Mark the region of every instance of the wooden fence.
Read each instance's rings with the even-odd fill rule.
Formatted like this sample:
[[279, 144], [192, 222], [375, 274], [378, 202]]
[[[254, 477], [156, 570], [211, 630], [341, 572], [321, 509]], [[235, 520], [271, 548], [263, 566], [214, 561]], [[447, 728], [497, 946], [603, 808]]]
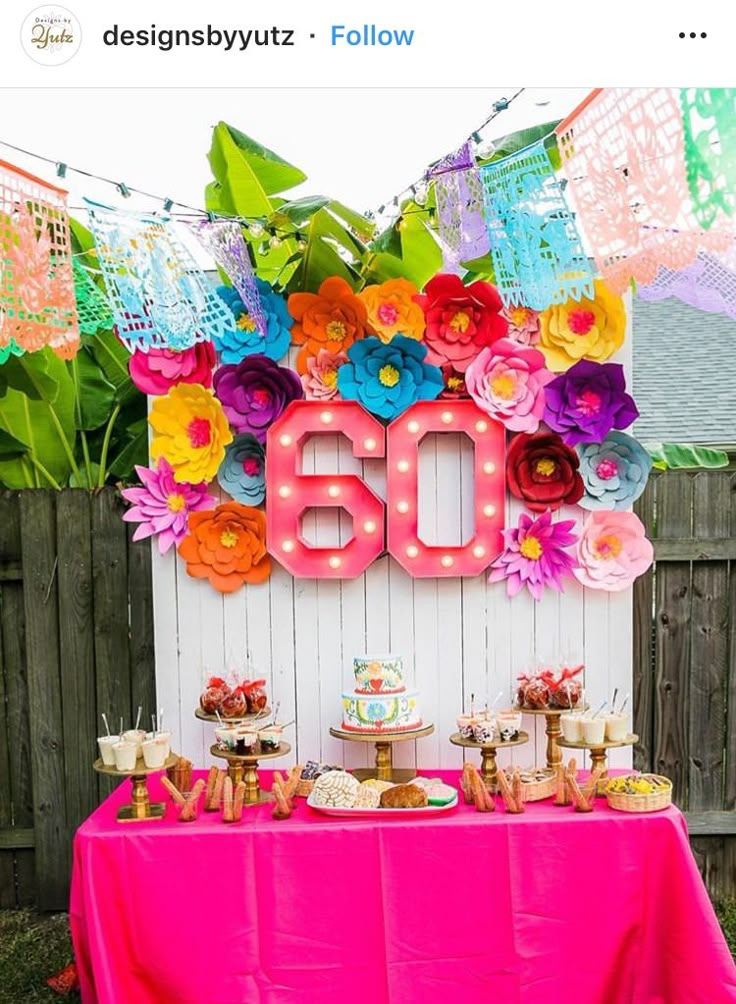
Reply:
[[[131, 529], [121, 521], [121, 501], [113, 489], [91, 495], [83, 490], [0, 492], [0, 908], [33, 903], [46, 910], [67, 908], [71, 840], [76, 827], [110, 789], [91, 769], [102, 710], [131, 717], [140, 703], [147, 716], [155, 706], [150, 548], [130, 545]], [[655, 543], [656, 567], [636, 583], [634, 611], [634, 697], [637, 767], [661, 771], [674, 779], [676, 800], [686, 811], [694, 849], [710, 891], [717, 896], [736, 895], [736, 475], [731, 471], [656, 474], [636, 507]]]
[[686, 812], [693, 848], [710, 892], [715, 896], [736, 895], [736, 615], [736, 475], [729, 469], [711, 472], [670, 472], [652, 477], [636, 508], [655, 546], [655, 567], [635, 585], [634, 676], [635, 729], [641, 740], [634, 753], [637, 768], [658, 771], [673, 779], [675, 800]]
[[130, 544], [131, 530], [121, 520], [122, 502], [113, 488], [95, 494], [71, 489], [59, 493], [33, 490], [0, 493], [0, 908], [35, 902], [41, 909], [67, 909], [72, 835], [80, 822], [109, 790], [109, 783], [91, 771], [102, 710], [129, 719], [139, 704], [148, 715], [155, 707], [155, 688], [150, 562], [150, 548]]

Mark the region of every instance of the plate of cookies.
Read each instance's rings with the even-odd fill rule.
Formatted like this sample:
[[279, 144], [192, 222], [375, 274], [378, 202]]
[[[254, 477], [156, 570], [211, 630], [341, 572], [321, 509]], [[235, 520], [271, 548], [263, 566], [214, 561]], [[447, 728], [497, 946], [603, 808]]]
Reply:
[[397, 784], [377, 779], [372, 779], [361, 782], [347, 771], [331, 771], [318, 778], [306, 802], [310, 807], [326, 815], [345, 817], [374, 817], [389, 818], [434, 815], [454, 809], [458, 802], [458, 793], [456, 789], [435, 778], [416, 778], [405, 784]]

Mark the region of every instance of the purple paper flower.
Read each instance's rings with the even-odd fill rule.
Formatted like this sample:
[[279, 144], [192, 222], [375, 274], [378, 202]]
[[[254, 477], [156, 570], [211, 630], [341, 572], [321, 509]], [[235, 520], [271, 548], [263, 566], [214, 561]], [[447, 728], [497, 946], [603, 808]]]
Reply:
[[535, 519], [524, 512], [520, 515], [518, 528], [503, 530], [505, 550], [492, 564], [488, 582], [506, 581], [508, 596], [513, 597], [525, 586], [537, 602], [541, 599], [544, 588], [549, 586], [559, 592], [563, 591], [562, 578], [571, 575], [576, 565], [575, 558], [565, 550], [577, 542], [577, 536], [571, 531], [575, 524], [575, 520], [565, 520], [552, 523], [552, 511], [548, 510]]
[[635, 421], [639, 413], [631, 396], [625, 392], [625, 378], [623, 368], [620, 364], [611, 363], [601, 364], [587, 360], [581, 360], [545, 387], [546, 406], [543, 419], [549, 427], [560, 434], [567, 444], [573, 446], [581, 442], [602, 442], [612, 429], [624, 429]]
[[268, 428], [281, 414], [291, 401], [303, 398], [304, 393], [299, 376], [292, 370], [280, 367], [271, 359], [261, 353], [247, 356], [237, 365], [224, 365], [214, 375], [214, 390], [233, 429], [238, 433], [250, 432], [260, 443], [265, 443]]
[[157, 534], [160, 553], [165, 554], [172, 545], [178, 545], [187, 533], [187, 524], [189, 513], [216, 507], [217, 498], [208, 494], [206, 483], [194, 485], [175, 481], [172, 467], [165, 458], [160, 457], [156, 468], [148, 468], [136, 465], [135, 469], [142, 483], [142, 487], [132, 487], [122, 491], [122, 497], [134, 505], [124, 513], [123, 518], [125, 522], [136, 522], [140, 524], [133, 536], [134, 542]]

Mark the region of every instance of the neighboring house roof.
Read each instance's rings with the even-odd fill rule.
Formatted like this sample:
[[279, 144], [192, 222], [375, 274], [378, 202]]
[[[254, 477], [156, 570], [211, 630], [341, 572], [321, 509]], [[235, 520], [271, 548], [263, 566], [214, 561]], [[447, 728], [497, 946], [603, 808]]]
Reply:
[[633, 313], [633, 372], [634, 396], [641, 416], [634, 426], [634, 434], [643, 442], [684, 442], [734, 447], [736, 443], [736, 322], [725, 315], [701, 312], [673, 298], [658, 302], [646, 302], [634, 296]]

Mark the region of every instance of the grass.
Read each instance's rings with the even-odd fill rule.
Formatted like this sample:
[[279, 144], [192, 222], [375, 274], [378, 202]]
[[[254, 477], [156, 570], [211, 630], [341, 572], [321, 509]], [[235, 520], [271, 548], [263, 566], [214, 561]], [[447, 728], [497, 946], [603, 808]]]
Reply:
[[[73, 958], [67, 918], [64, 914], [40, 915], [28, 910], [0, 911], [0, 1004], [40, 1004], [52, 1001], [78, 1004], [80, 998], [76, 992], [64, 998], [58, 996], [46, 986], [45, 980], [65, 966]], [[716, 911], [732, 953], [736, 958], [736, 897], [716, 904]]]
[[37, 914], [30, 910], [0, 911], [0, 1004], [37, 1004], [66, 1001], [72, 1004], [78, 1004], [80, 998], [78, 992], [62, 997], [53, 992], [45, 983], [46, 979], [60, 970], [72, 960], [73, 956], [67, 915], [63, 914], [47, 915]]

